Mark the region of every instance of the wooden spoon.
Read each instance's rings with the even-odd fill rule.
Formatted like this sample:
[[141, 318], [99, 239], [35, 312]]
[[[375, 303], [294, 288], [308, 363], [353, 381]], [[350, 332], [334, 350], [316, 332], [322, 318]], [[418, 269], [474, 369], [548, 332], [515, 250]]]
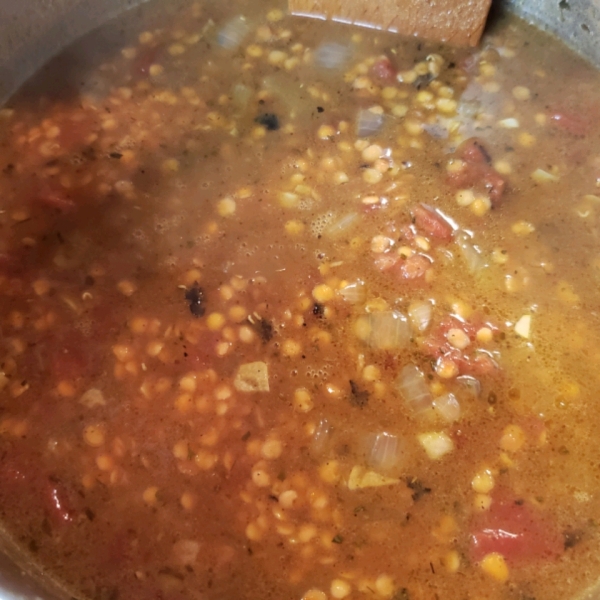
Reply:
[[492, 0], [288, 0], [289, 9], [292, 14], [350, 23], [419, 37], [430, 40], [462, 46], [476, 46], [482, 34]]

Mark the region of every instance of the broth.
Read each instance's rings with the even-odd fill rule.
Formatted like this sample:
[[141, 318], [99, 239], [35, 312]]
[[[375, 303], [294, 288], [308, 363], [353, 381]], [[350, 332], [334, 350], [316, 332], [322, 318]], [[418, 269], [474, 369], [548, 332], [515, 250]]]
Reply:
[[97, 600], [259, 598], [325, 600], [329, 598], [543, 600], [574, 597], [593, 584], [600, 572], [598, 410], [600, 328], [598, 318], [600, 174], [597, 73], [553, 40], [510, 17], [495, 22], [477, 50], [458, 50], [349, 26], [292, 18], [276, 3], [253, 0], [229, 6], [186, 2], [144, 6], [94, 32], [48, 64], [0, 113], [0, 321], [0, 511], [8, 534], [73, 596]]

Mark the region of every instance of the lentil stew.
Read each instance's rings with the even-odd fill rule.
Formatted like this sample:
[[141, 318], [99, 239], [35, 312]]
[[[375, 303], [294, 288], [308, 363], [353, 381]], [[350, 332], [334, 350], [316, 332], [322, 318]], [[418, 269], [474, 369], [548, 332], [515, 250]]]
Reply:
[[600, 279], [600, 167], [598, 74], [555, 42], [511, 17], [495, 22], [477, 50], [460, 50], [347, 26], [291, 18], [277, 2], [241, 0], [230, 5], [189, 1], [149, 4], [96, 31], [48, 64], [0, 113], [0, 512], [5, 532], [64, 587], [69, 597], [94, 599], [238, 599], [547, 600], [576, 598], [600, 576], [599, 413], [595, 404], [600, 381], [598, 286]]

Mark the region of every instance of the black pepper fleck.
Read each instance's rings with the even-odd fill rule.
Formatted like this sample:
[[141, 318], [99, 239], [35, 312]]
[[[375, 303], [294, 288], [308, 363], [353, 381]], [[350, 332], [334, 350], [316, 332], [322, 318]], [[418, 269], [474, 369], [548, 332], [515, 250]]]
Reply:
[[361, 408], [367, 404], [369, 399], [369, 395], [368, 391], [362, 389], [352, 380], [349, 381], [351, 390], [350, 403], [354, 406]]
[[255, 121], [261, 125], [262, 125], [269, 131], [277, 131], [280, 127], [279, 119], [276, 114], [272, 113], [265, 113], [256, 117]]
[[205, 298], [203, 289], [195, 282], [193, 286], [185, 292], [185, 300], [188, 301], [191, 314], [196, 317], [200, 317], [204, 315], [206, 309], [205, 306]]

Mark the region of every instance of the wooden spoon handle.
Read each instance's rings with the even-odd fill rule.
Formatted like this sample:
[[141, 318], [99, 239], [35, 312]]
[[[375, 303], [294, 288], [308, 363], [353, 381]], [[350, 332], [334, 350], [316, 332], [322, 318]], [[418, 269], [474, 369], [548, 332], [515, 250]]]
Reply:
[[297, 15], [321, 18], [367, 26], [461, 46], [476, 46], [482, 34], [492, 0], [301, 0], [288, 0], [290, 12]]

